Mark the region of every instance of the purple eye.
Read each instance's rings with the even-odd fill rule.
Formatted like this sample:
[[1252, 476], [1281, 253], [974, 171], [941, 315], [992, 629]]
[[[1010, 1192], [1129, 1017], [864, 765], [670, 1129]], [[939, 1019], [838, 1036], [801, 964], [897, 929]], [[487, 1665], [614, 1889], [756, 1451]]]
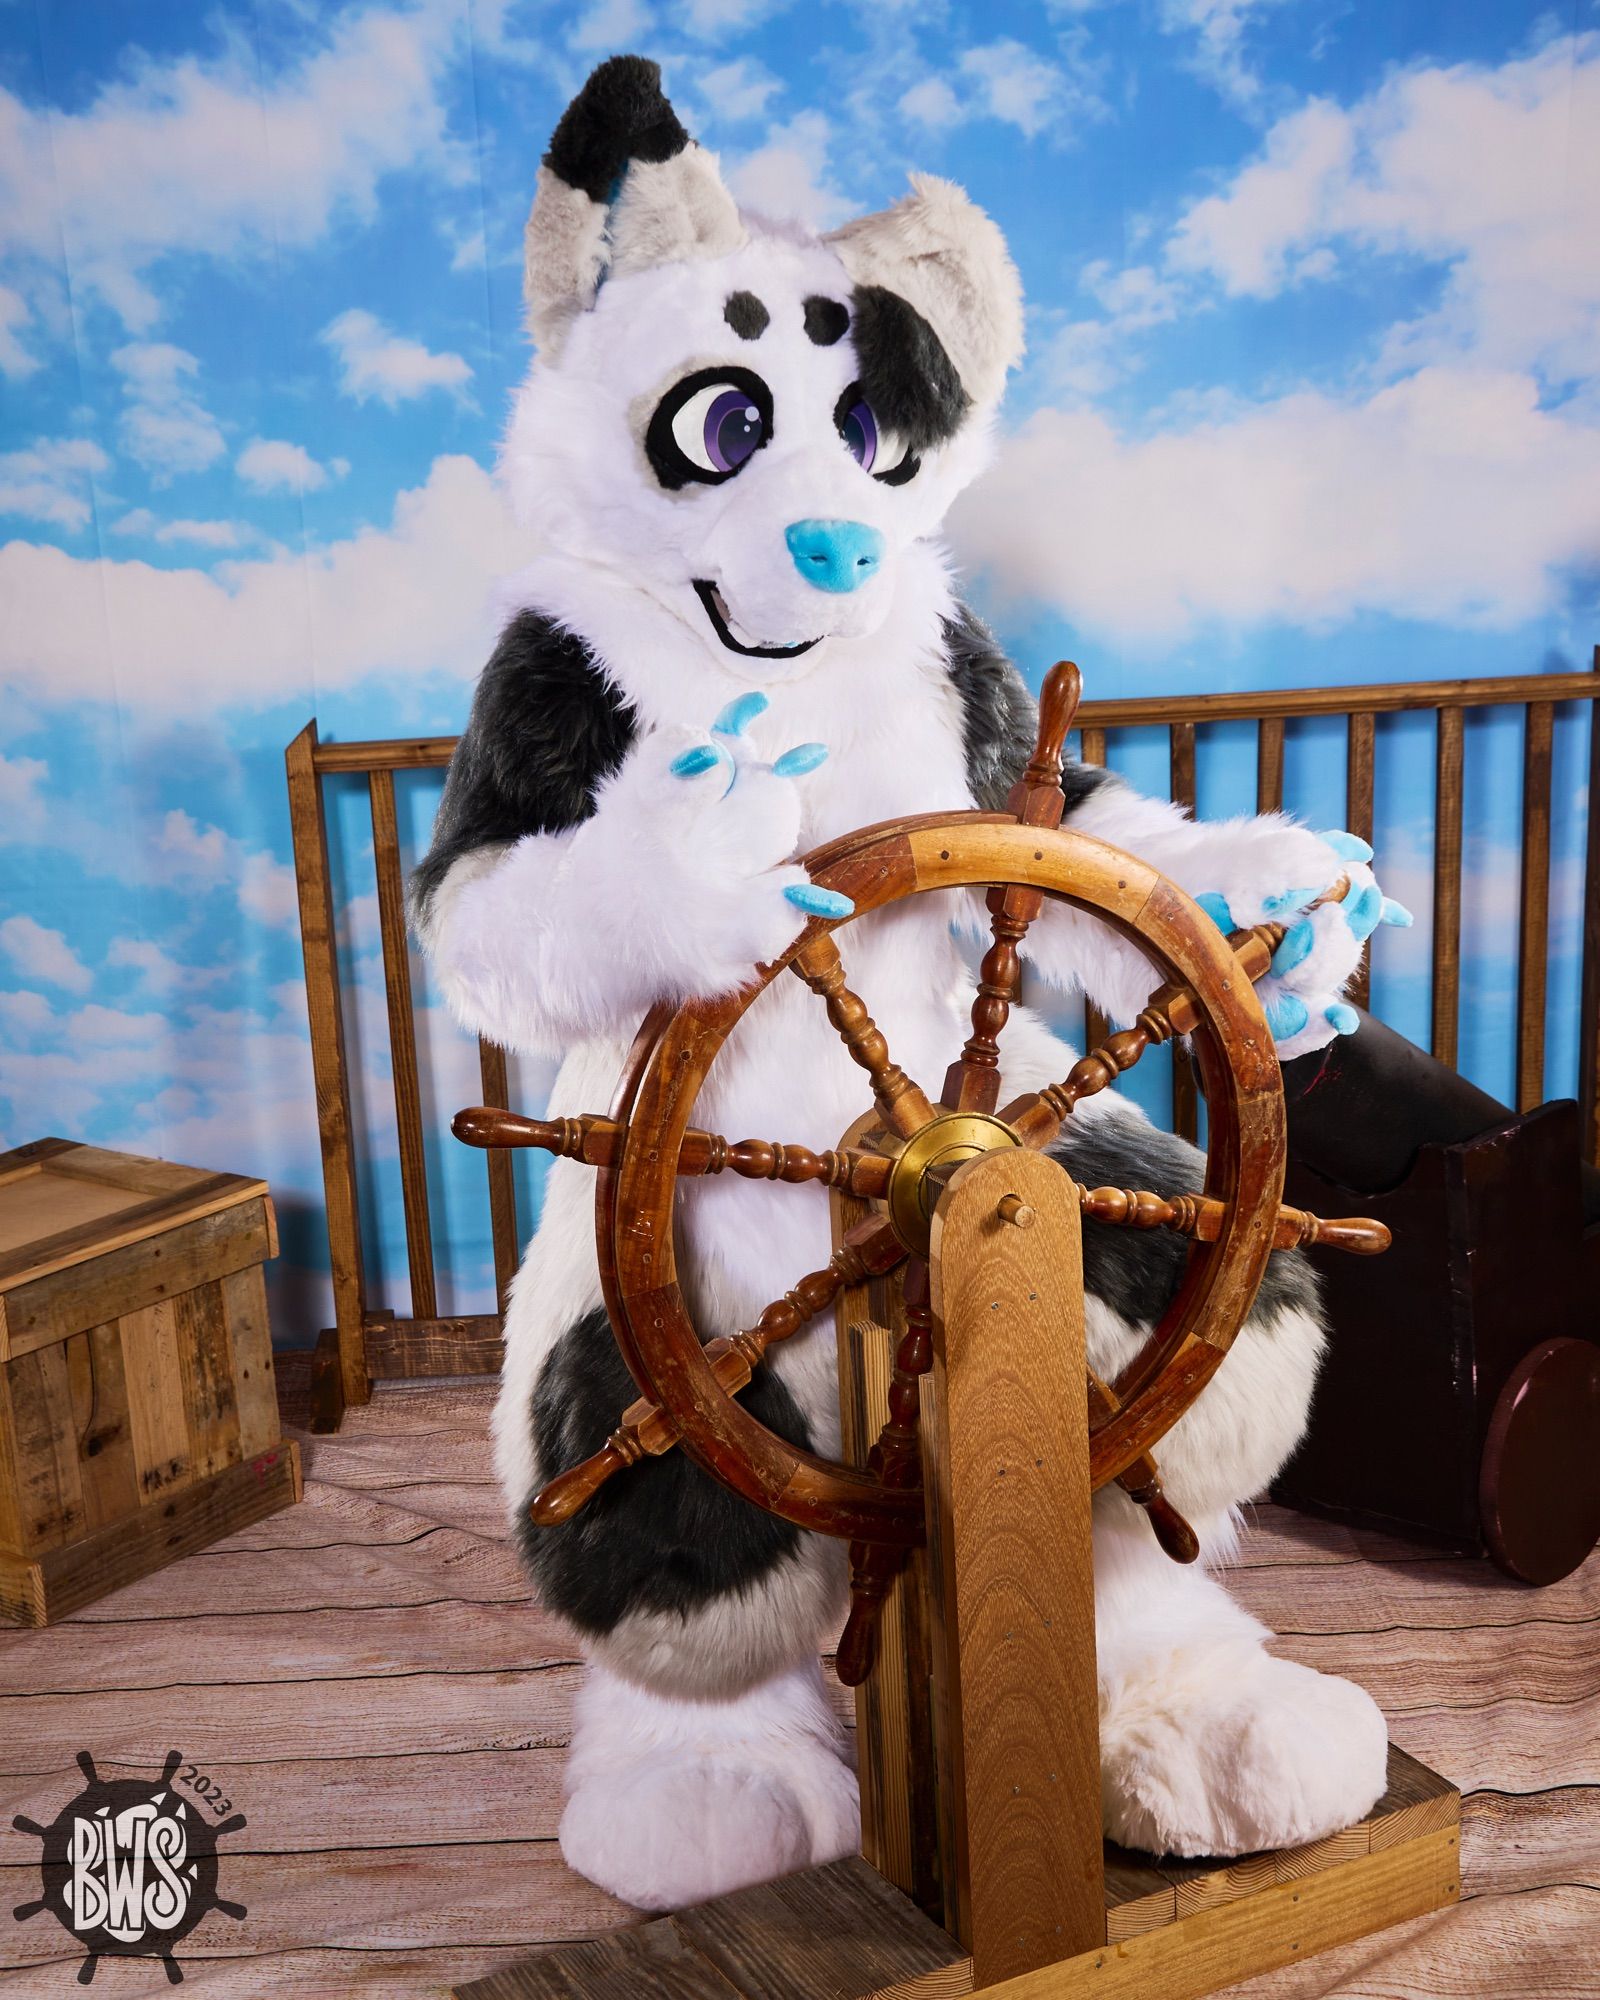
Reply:
[[845, 412], [839, 420], [840, 433], [848, 449], [864, 470], [871, 472], [878, 452], [878, 427], [870, 405], [864, 400], [856, 400]]
[[741, 375], [719, 373], [691, 379], [690, 384], [680, 385], [675, 408], [670, 397], [653, 422], [658, 432], [664, 411], [679, 477], [715, 482], [736, 472], [770, 436], [769, 401], [757, 378]]

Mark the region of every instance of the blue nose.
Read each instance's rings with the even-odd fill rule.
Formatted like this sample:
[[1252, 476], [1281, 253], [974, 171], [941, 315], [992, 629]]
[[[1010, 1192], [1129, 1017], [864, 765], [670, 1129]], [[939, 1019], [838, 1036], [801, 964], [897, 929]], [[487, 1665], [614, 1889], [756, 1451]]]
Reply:
[[806, 581], [821, 590], [836, 593], [851, 593], [869, 581], [876, 573], [883, 557], [883, 537], [879, 531], [862, 523], [845, 520], [808, 519], [789, 524], [784, 536], [797, 570]]

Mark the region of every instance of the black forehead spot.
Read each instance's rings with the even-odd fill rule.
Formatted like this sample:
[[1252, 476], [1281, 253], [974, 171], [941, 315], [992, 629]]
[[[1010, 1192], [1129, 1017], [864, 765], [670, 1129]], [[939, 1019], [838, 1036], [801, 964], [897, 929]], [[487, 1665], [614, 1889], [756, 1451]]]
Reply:
[[913, 451], [922, 451], [947, 440], [960, 428], [972, 405], [949, 355], [930, 324], [903, 298], [881, 287], [859, 287], [853, 295], [853, 337], [859, 364], [859, 379], [881, 429], [890, 430]]
[[849, 326], [850, 314], [842, 303], [820, 295], [811, 295], [804, 300], [804, 325], [806, 334], [813, 343], [820, 346], [832, 346], [843, 336]]
[[770, 324], [770, 314], [762, 301], [748, 290], [738, 290], [729, 295], [725, 303], [724, 316], [726, 323], [742, 340], [757, 340]]

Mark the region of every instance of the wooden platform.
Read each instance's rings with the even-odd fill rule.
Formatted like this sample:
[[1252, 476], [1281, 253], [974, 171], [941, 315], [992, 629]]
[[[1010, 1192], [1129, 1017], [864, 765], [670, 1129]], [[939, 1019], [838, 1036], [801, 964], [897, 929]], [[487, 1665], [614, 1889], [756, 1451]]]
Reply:
[[[0, 1995], [42, 2000], [72, 1992], [78, 1954], [48, 1917], [14, 1924], [4, 1912], [37, 1892], [36, 1841], [11, 1829], [13, 1813], [47, 1821], [82, 1781], [73, 1758], [88, 1748], [102, 1770], [155, 1770], [174, 1746], [224, 1787], [249, 1826], [224, 1840], [221, 1891], [249, 1907], [245, 1920], [209, 1916], [181, 1950], [186, 1992], [204, 2000], [436, 2000], [552, 1944], [637, 1924], [636, 1916], [563, 1868], [556, 1844], [560, 1771], [579, 1669], [563, 1635], [534, 1607], [504, 1537], [485, 1441], [491, 1385], [382, 1386], [334, 1438], [306, 1439], [306, 1500], [43, 1631], [0, 1632]], [[1242, 1602], [1285, 1634], [1282, 1650], [1319, 1668], [1357, 1673], [1385, 1709], [1397, 1740], [1463, 1789], [1462, 1905], [1236, 1987], [1229, 2000], [1600, 2000], [1600, 1559], [1550, 1591], [1528, 1592], [1479, 1565], [1262, 1508], [1232, 1582]], [[101, 1962], [92, 1993], [121, 2000], [171, 1991], [153, 1961]], [[1194, 1898], [1180, 1871], [1147, 1894]]]
[[[1221, 1941], [1215, 1913], [1252, 1904], [1248, 1925], [1258, 1964], [1286, 1963], [1366, 1929], [1385, 1910], [1393, 1921], [1450, 1906], [1459, 1898], [1460, 1794], [1448, 1782], [1391, 1745], [1388, 1792], [1363, 1823], [1312, 1845], [1228, 1861], [1157, 1863], [1107, 1844], [1105, 1952], [1053, 1970], [1064, 1994], [1109, 1991], [1138, 1978], [1146, 1956], [1164, 2000], [1214, 1990], [1205, 1960]], [[559, 1948], [456, 1989], [456, 2000], [596, 2000], [611, 1993], [659, 1991], [664, 1968], [675, 2000], [834, 2000], [953, 2000], [972, 1991], [971, 1962], [953, 1941], [860, 1858], [806, 1871], [589, 1944]], [[1054, 1984], [1042, 1971], [985, 1990], [1047, 1996]], [[1173, 1960], [1180, 1951], [1190, 1959], [1188, 1988]]]

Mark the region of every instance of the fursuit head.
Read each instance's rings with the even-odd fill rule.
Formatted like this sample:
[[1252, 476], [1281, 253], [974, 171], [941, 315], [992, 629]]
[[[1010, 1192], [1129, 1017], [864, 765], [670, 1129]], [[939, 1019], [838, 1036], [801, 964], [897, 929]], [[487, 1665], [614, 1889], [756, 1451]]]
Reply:
[[[822, 236], [743, 212], [662, 94], [655, 64], [622, 56], [600, 66], [560, 120], [540, 170], [526, 237], [526, 296], [536, 355], [504, 438], [503, 482], [529, 539], [412, 894], [413, 921], [443, 993], [465, 1027], [515, 1049], [560, 1054], [552, 1116], [610, 1103], [635, 1026], [654, 1002], [729, 991], [794, 941], [814, 893], [796, 857], [822, 841], [894, 815], [1000, 805], [1028, 754], [1035, 711], [1023, 680], [960, 597], [938, 530], [954, 497], [983, 466], [1003, 385], [1023, 346], [1020, 282], [997, 227], [955, 185], [919, 175], [902, 201]], [[511, 1298], [494, 1444], [510, 1520], [544, 1602], [572, 1625], [586, 1654], [559, 1834], [571, 1865], [636, 1907], [669, 1909], [854, 1850], [858, 1793], [818, 1665], [843, 1616], [845, 1547], [757, 1512], [676, 1453], [635, 1465], [562, 1528], [529, 1527], [527, 1499], [547, 1477], [597, 1450], [634, 1394], [601, 1307], [589, 1169], [558, 1160]], [[1266, 1652], [1267, 1633], [1205, 1569], [1172, 1565], [1123, 1494], [1098, 1496], [1094, 1541], [1106, 1831], [1156, 1853], [1228, 1854], [1319, 1837], [1361, 1816], [1384, 1789], [1386, 1725], [1365, 1692]], [[1271, 816], [1204, 825], [1092, 768], [1067, 765], [1067, 824], [1134, 851], [1178, 880], [1225, 925], [1298, 910], [1343, 870], [1353, 894], [1296, 921], [1263, 992], [1282, 1053], [1299, 1053], [1354, 1025], [1340, 994], [1384, 905], [1363, 843]], [[1224, 1369], [1161, 1448], [1165, 1484], [1215, 1560], [1229, 1549], [1237, 1507], [1262, 1490], [1302, 1434], [1324, 1337], [1314, 1279], [1298, 1257], [1280, 1254]], [[712, 1068], [695, 1121], [719, 1130], [830, 1146], [867, 1105], [859, 1075], [813, 997], [792, 980], [763, 994]], [[823, 1190], [711, 1179], [683, 1185], [680, 1275], [703, 1336], [732, 1333], [831, 1250]], [[951, 930], [982, 911], [926, 896], [871, 915], [840, 934], [850, 977], [912, 1075], [938, 1080], [966, 1036], [972, 972]], [[1129, 1359], [1177, 1286], [1181, 1244], [1085, 1225], [1090, 1360], [1109, 1379]], [[1087, 1184], [1198, 1188], [1200, 1157], [1109, 1093], [1079, 1109], [1060, 1153]], [[1130, 1020], [1153, 982], [1140, 954], [1081, 913], [1049, 905], [1025, 944], [1034, 975]], [[825, 1322], [776, 1347], [745, 1399], [765, 1425], [824, 1456], [839, 1450], [833, 1333]], [[1003, 1050], [1008, 1094], [1058, 1078], [1071, 1056], [1037, 1016], [1017, 1010]]]

